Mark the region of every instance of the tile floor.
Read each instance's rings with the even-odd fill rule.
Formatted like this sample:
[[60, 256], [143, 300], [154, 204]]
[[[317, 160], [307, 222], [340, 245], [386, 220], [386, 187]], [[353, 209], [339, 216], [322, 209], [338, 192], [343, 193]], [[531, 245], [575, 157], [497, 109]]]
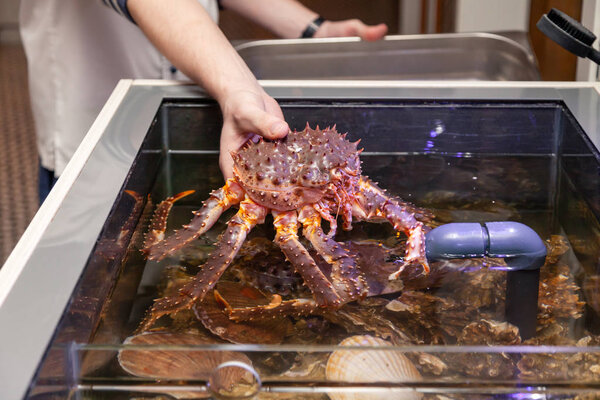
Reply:
[[0, 45], [0, 267], [4, 262], [26, 228], [38, 208], [37, 191], [37, 178], [38, 164], [33, 122], [30, 109], [27, 81], [26, 59], [21, 46], [16, 44], [1, 44]]

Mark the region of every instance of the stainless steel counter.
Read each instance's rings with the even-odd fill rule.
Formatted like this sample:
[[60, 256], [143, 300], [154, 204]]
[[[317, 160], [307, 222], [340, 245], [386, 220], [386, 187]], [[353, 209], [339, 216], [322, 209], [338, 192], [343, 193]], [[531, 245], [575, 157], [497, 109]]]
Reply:
[[[4, 399], [18, 399], [24, 395], [96, 241], [113, 203], [120, 190], [133, 161], [162, 101], [166, 99], [188, 99], [206, 96], [198, 87], [173, 83], [123, 80], [117, 87], [50, 195], [37, 214], [0, 272], [0, 391], [0, 397]], [[600, 105], [599, 86], [594, 84], [500, 83], [412, 82], [384, 81], [377, 82], [335, 81], [263, 81], [266, 91], [276, 98], [381, 99], [426, 99], [436, 101], [463, 99], [496, 100], [555, 100], [564, 102], [596, 147], [600, 149]]]

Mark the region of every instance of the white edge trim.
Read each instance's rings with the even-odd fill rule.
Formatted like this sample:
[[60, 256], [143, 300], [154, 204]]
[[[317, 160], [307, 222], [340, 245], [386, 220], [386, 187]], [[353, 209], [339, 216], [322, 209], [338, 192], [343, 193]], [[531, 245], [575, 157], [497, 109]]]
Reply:
[[74, 155], [68, 163], [60, 177], [48, 196], [35, 215], [24, 233], [0, 270], [0, 307], [1, 307], [25, 266], [48, 226], [56, 214], [65, 197], [73, 185], [97, 144], [115, 112], [121, 103], [132, 84], [132, 80], [121, 80], [116, 86], [111, 95], [87, 133]]
[[[428, 81], [418, 80], [411, 81], [387, 80], [258, 80], [263, 87], [293, 87], [302, 88], [315, 87], [338, 88], [360, 88], [364, 87], [369, 88], [554, 88], [558, 89], [567, 88], [598, 88], [600, 83], [590, 82], [562, 81], [464, 81], [458, 80]], [[132, 86], [196, 86], [193, 82], [187, 81], [165, 80], [145, 80], [139, 79], [133, 81]]]
[[[382, 40], [384, 42], [388, 41], [393, 42], [415, 41], [418, 42], [440, 39], [444, 40], [462, 38], [488, 38], [506, 42], [519, 48], [527, 54], [528, 50], [523, 45], [503, 35], [496, 32], [477, 32], [460, 32], [436, 34], [437, 33], [417, 34], [386, 35]], [[285, 39], [266, 39], [252, 40], [233, 46], [237, 52], [250, 48], [265, 46], [275, 46], [304, 45], [318, 43], [333, 44], [342, 43], [365, 42], [357, 36], [350, 36], [348, 37], [305, 38]]]
[[567, 88], [580, 88], [593, 87], [596, 85], [591, 82], [571, 82], [549, 81], [453, 81], [449, 80], [441, 81], [371, 81], [367, 80], [361, 81], [323, 81], [315, 80], [305, 81], [283, 80], [261, 80], [260, 82], [263, 87], [296, 87], [300, 88], [307, 87], [348, 88], [430, 88], [438, 89], [441, 88], [554, 88], [558, 89]]

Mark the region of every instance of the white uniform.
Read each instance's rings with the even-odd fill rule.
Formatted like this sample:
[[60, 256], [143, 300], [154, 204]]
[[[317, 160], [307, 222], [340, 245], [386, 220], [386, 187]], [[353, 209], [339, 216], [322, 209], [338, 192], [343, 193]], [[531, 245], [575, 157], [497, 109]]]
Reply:
[[[42, 166], [60, 175], [117, 83], [122, 78], [175, 79], [171, 66], [150, 43], [136, 25], [99, 0], [21, 0], [20, 17], [20, 31], [28, 62], [29, 85], [39, 153]], [[216, 0], [199, 0], [216, 22], [218, 17], [218, 6]]]

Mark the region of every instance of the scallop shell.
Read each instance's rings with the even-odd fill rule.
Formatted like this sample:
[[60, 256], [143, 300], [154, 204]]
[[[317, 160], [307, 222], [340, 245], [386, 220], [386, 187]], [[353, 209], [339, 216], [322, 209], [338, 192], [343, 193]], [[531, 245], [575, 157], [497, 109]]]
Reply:
[[[246, 321], [236, 322], [229, 319], [222, 306], [215, 300], [214, 292], [210, 291], [201, 303], [197, 303], [192, 307], [196, 316], [208, 330], [221, 338], [234, 343], [245, 344], [280, 344], [292, 328], [291, 322], [286, 317], [260, 321]], [[216, 288], [229, 304], [235, 307], [255, 306], [268, 304], [269, 300], [262, 292], [239, 283], [223, 281], [218, 283]]]
[[[326, 368], [326, 374], [327, 380], [343, 383], [371, 383], [376, 382], [399, 383], [409, 383], [422, 380], [420, 373], [413, 364], [402, 352], [393, 350], [386, 351], [366, 350], [336, 350], [329, 357]], [[332, 400], [387, 399], [419, 400], [423, 395], [413, 390], [400, 390], [396, 388], [388, 390], [382, 387], [381, 391], [364, 393], [348, 391], [349, 392], [327, 393]], [[384, 340], [368, 335], [359, 335], [346, 338], [341, 342], [339, 346], [391, 346], [392, 344]]]
[[[162, 348], [155, 349], [149, 348], [123, 349], [119, 351], [118, 358], [119, 363], [124, 370], [132, 375], [145, 378], [176, 380], [208, 380], [212, 371], [224, 362], [233, 361], [241, 362], [251, 366], [251, 361], [247, 356], [241, 353], [229, 351], [188, 350]], [[155, 332], [147, 332], [126, 338], [123, 344], [138, 345], [176, 345], [180, 346], [209, 344], [200, 336], [190, 334]], [[224, 378], [233, 384], [244, 378], [244, 373], [238, 372]]]

